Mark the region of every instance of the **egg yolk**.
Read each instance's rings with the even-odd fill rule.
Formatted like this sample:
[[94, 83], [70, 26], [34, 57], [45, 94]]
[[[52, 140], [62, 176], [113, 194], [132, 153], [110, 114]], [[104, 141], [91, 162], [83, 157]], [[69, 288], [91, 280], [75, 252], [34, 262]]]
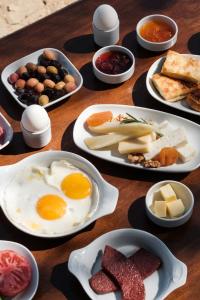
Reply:
[[53, 220], [61, 218], [66, 212], [66, 202], [60, 197], [56, 195], [48, 194], [50, 195], [45, 195], [40, 198], [37, 202], [36, 209], [41, 218], [45, 219], [46, 220]]
[[76, 200], [85, 198], [86, 197], [90, 195], [92, 190], [92, 186], [91, 183], [88, 178], [81, 173], [73, 173], [71, 174], [66, 176], [63, 180], [61, 184], [61, 188], [65, 195], [72, 199], [76, 199]]

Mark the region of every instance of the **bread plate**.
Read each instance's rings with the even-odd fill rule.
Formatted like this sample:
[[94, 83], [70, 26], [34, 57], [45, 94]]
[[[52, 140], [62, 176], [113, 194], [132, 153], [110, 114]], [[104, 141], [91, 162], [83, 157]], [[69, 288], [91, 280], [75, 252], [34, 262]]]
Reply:
[[47, 48], [43, 49], [40, 49], [15, 61], [5, 67], [1, 74], [1, 79], [5, 87], [15, 100], [21, 107], [25, 108], [28, 106], [27, 105], [21, 102], [18, 98], [13, 87], [12, 86], [8, 81], [8, 77], [13, 73], [21, 66], [25, 65], [30, 62], [37, 64], [38, 58], [43, 52], [45, 50], [49, 50], [55, 53], [56, 57], [57, 60], [61, 63], [63, 67], [67, 69], [69, 73], [70, 74], [74, 77], [77, 85], [77, 88], [73, 91], [59, 98], [49, 102], [48, 104], [44, 105], [45, 108], [49, 107], [61, 101], [77, 92], [82, 86], [83, 82], [83, 80], [82, 76], [75, 66], [72, 63], [62, 52], [57, 49], [53, 48]]
[[91, 276], [100, 270], [101, 254], [107, 244], [126, 255], [127, 257], [135, 252], [140, 248], [144, 248], [161, 258], [162, 263], [159, 269], [146, 279], [144, 281], [146, 295], [145, 300], [162, 300], [173, 291], [179, 287], [185, 284], [187, 277], [187, 266], [173, 255], [164, 243], [155, 236], [145, 231], [133, 229], [119, 229], [107, 233], [99, 237], [87, 246], [72, 252], [69, 258], [68, 265], [69, 270], [75, 275], [90, 298], [94, 300], [113, 300], [120, 299], [120, 295], [118, 293], [112, 293], [101, 295], [97, 295], [91, 288], [88, 281]]
[[[160, 73], [162, 66], [166, 58], [167, 57], [161, 57], [152, 64], [148, 71], [146, 78], [146, 86], [148, 91], [153, 98], [166, 105], [170, 107], [172, 107], [182, 111], [190, 113], [196, 115], [200, 116], [200, 112], [196, 111], [189, 107], [184, 98], [181, 100], [175, 102], [171, 102], [164, 99], [159, 93], [155, 87], [153, 83], [151, 77], [152, 79], [153, 74], [158, 73]], [[200, 59], [200, 56], [196, 55], [187, 54], [183, 54], [186, 55], [191, 56]]]
[[85, 138], [92, 136], [85, 126], [85, 122], [88, 117], [94, 113], [105, 111], [111, 111], [115, 115], [128, 113], [133, 115], [134, 117], [148, 121], [154, 121], [160, 123], [166, 120], [175, 127], [184, 127], [188, 141], [197, 151], [197, 155], [192, 160], [185, 163], [180, 163], [165, 167], [160, 167], [156, 169], [150, 168], [145, 170], [165, 172], [189, 172], [196, 169], [200, 166], [200, 144], [199, 135], [200, 125], [186, 119], [168, 113], [150, 109], [132, 106], [125, 105], [107, 104], [100, 104], [98, 105], [94, 105], [87, 108], [81, 113], [75, 123], [73, 133], [73, 138], [76, 145], [81, 149], [90, 154], [102, 159], [122, 165], [140, 169], [144, 169], [144, 167], [140, 165], [132, 164], [127, 161], [127, 156], [121, 155], [115, 147], [111, 148], [103, 148], [103, 150], [91, 150], [86, 146], [84, 142]]
[[[16, 227], [22, 231], [31, 235], [46, 238], [56, 238], [73, 234], [81, 230], [99, 218], [112, 213], [116, 208], [119, 193], [117, 188], [113, 186], [104, 180], [98, 171], [90, 162], [78, 155], [69, 152], [61, 151], [46, 151], [34, 154], [12, 165], [0, 167], [0, 204], [3, 211], [8, 220]], [[36, 208], [37, 202], [40, 197], [40, 195], [53, 194], [59, 195], [59, 190], [52, 191], [51, 186], [48, 185], [48, 189], [44, 190], [33, 186], [33, 182], [31, 182], [32, 186], [30, 186], [30, 181], [24, 181], [19, 178], [24, 178], [22, 174], [26, 174], [29, 167], [49, 167], [53, 161], [65, 160], [85, 173], [90, 179], [94, 188], [92, 191], [91, 199], [87, 214], [83, 221], [73, 225], [71, 229], [66, 228], [61, 223], [62, 232], [50, 232], [37, 231], [38, 227], [26, 226], [26, 224], [20, 222], [13, 218], [13, 214], [8, 213], [9, 197], [5, 197], [6, 193], [14, 193], [16, 199], [21, 198], [16, 196], [19, 189], [14, 188], [17, 184], [13, 185], [13, 181], [18, 183], [22, 192], [19, 192], [22, 199], [27, 193], [26, 200], [25, 212], [31, 223], [36, 224], [34, 217], [36, 213]], [[48, 226], [55, 226], [51, 223], [58, 220], [49, 221], [42, 219], [40, 224], [42, 224]], [[15, 208], [17, 213], [21, 213], [21, 208]], [[29, 185], [30, 189], [25, 191], [22, 189]], [[69, 213], [68, 202], [66, 198], [67, 206], [66, 213]], [[27, 179], [31, 180], [30, 175]], [[17, 177], [21, 180], [16, 181]], [[64, 194], [61, 198], [65, 199]], [[13, 206], [13, 202], [9, 204]], [[80, 207], [76, 208], [80, 211]], [[77, 218], [75, 214], [73, 218]], [[13, 187], [14, 191], [10, 188]], [[37, 212], [37, 217], [39, 216]]]

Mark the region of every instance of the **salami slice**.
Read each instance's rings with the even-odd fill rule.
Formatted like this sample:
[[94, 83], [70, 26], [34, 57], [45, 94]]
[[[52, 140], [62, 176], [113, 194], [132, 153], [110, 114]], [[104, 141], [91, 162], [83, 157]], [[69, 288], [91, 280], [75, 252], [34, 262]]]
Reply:
[[119, 288], [119, 286], [114, 283], [107, 274], [103, 271], [100, 271], [98, 272], [92, 276], [89, 280], [90, 285], [94, 292], [95, 292], [98, 294], [104, 294], [117, 291]]

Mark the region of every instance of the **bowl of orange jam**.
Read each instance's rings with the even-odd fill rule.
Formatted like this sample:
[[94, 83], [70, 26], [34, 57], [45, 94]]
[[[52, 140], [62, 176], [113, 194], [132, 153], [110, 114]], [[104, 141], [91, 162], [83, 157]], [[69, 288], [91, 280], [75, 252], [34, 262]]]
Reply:
[[156, 15], [150, 15], [143, 18], [139, 21], [136, 27], [137, 39], [138, 43], [144, 48], [151, 51], [162, 51], [166, 50], [170, 48], [176, 43], [177, 39], [178, 31], [178, 27], [175, 21], [169, 17], [164, 15], [154, 14]]

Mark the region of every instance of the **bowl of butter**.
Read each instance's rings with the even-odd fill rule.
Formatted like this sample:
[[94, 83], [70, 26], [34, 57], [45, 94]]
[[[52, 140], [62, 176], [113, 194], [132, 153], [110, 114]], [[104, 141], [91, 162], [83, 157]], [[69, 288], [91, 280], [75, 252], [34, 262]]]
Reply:
[[191, 216], [193, 211], [194, 201], [194, 197], [192, 192], [187, 186], [180, 182], [167, 180], [166, 181], [162, 181], [155, 184], [149, 189], [146, 195], [145, 203], [146, 207], [146, 212], [151, 221], [160, 226], [165, 227], [177, 227], [185, 223], [189, 220]]

